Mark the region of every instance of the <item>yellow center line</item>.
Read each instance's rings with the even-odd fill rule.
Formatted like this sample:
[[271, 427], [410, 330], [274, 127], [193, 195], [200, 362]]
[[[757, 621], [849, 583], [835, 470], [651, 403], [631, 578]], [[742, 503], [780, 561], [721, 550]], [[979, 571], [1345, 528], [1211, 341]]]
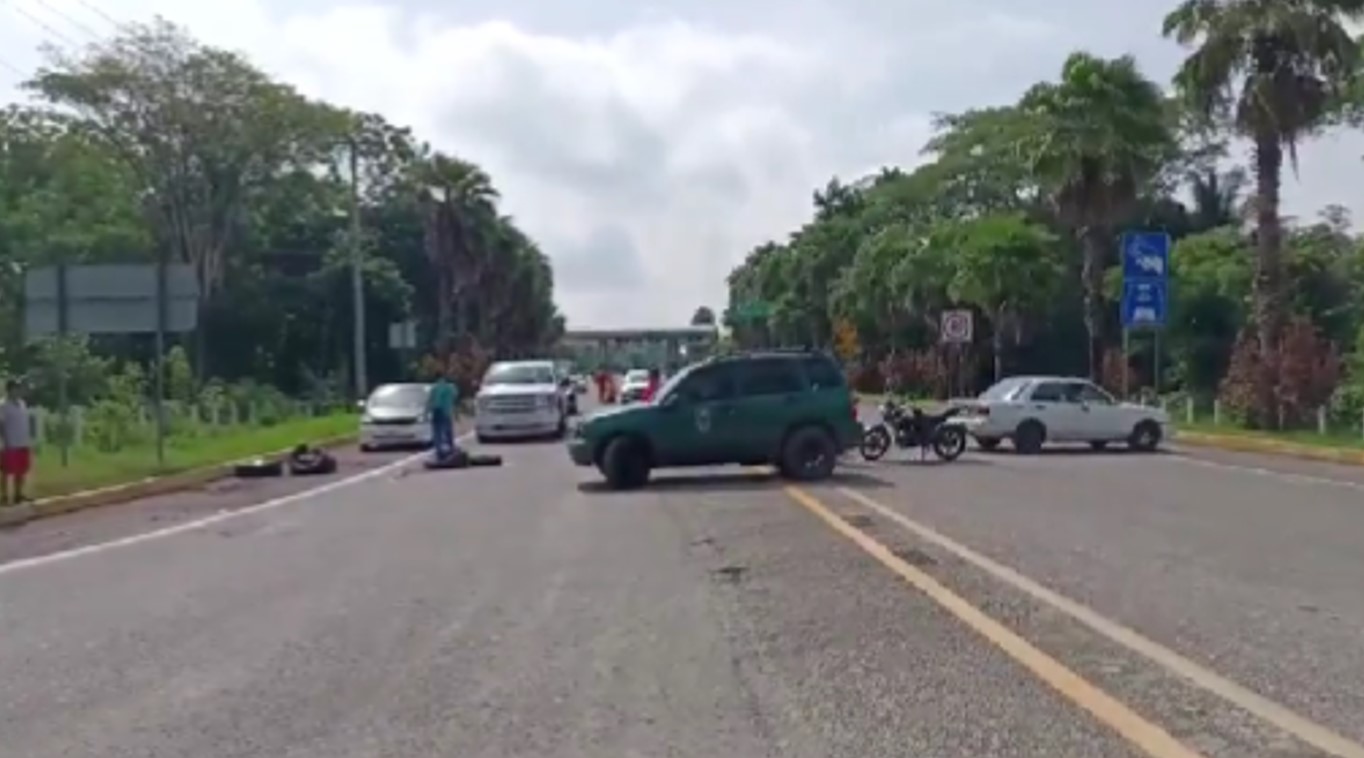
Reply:
[[1181, 743], [1161, 727], [1147, 720], [1125, 705], [980, 610], [924, 572], [905, 562], [884, 545], [846, 522], [813, 496], [795, 486], [788, 486], [785, 491], [797, 502], [964, 623], [1070, 701], [1088, 712], [1098, 720], [1153, 758], [1201, 758], [1200, 754]]
[[1088, 607], [1046, 587], [1015, 570], [967, 547], [852, 488], [840, 487], [841, 494], [903, 528], [920, 539], [936, 546], [979, 569], [999, 581], [1066, 615], [1113, 642], [1148, 659], [1175, 675], [1330, 755], [1340, 758], [1364, 758], [1364, 746], [1273, 701], [1229, 679], [1122, 624], [1105, 617]]

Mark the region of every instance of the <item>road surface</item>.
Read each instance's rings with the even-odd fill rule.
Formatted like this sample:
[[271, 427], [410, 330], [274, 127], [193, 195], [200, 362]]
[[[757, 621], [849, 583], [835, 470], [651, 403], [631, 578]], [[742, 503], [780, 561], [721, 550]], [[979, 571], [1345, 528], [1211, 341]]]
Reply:
[[33, 525], [0, 535], [0, 749], [5, 758], [160, 756], [304, 758], [578, 756], [849, 756], [1361, 756], [1364, 750], [1364, 476], [1353, 470], [1233, 455], [971, 454], [950, 466], [902, 460], [848, 465], [836, 482], [799, 488], [741, 469], [671, 474], [643, 493], [605, 493], [595, 472], [574, 469], [555, 442], [499, 446], [504, 468], [429, 474], [388, 456], [342, 474], [367, 479], [224, 517], [203, 493]]

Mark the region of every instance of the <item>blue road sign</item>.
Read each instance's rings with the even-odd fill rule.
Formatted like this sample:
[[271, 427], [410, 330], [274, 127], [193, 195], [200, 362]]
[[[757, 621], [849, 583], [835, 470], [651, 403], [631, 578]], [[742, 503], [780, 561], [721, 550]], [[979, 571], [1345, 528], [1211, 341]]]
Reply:
[[1124, 281], [1121, 309], [1124, 328], [1157, 328], [1166, 325], [1168, 307], [1168, 284], [1165, 280]]
[[1167, 281], [1170, 257], [1171, 239], [1166, 232], [1128, 232], [1122, 236], [1122, 254], [1123, 276], [1125, 281], [1148, 280]]

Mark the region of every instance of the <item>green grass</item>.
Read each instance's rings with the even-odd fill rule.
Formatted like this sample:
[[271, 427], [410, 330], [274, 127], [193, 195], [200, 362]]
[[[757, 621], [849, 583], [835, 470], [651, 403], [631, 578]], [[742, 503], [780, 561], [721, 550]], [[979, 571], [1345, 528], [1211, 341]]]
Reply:
[[218, 431], [210, 436], [169, 438], [166, 443], [164, 467], [158, 467], [154, 443], [131, 446], [115, 453], [102, 453], [89, 447], [70, 450], [68, 466], [62, 467], [60, 450], [50, 445], [36, 454], [28, 496], [36, 499], [131, 482], [155, 475], [173, 473], [220, 464], [286, 449], [301, 443], [311, 443], [357, 432], [358, 416], [354, 413], [337, 413], [331, 415], [290, 420], [268, 427], [243, 426]]

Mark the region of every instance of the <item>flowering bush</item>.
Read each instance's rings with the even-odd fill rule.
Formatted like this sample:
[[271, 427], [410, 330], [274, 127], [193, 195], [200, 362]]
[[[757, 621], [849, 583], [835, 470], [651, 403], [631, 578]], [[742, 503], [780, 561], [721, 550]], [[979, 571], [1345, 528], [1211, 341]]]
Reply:
[[1341, 378], [1342, 363], [1336, 346], [1319, 334], [1315, 326], [1306, 317], [1296, 317], [1285, 327], [1275, 355], [1263, 356], [1254, 326], [1249, 324], [1239, 336], [1219, 392], [1224, 407], [1235, 417], [1256, 428], [1301, 425], [1314, 417], [1316, 409], [1330, 402]]

